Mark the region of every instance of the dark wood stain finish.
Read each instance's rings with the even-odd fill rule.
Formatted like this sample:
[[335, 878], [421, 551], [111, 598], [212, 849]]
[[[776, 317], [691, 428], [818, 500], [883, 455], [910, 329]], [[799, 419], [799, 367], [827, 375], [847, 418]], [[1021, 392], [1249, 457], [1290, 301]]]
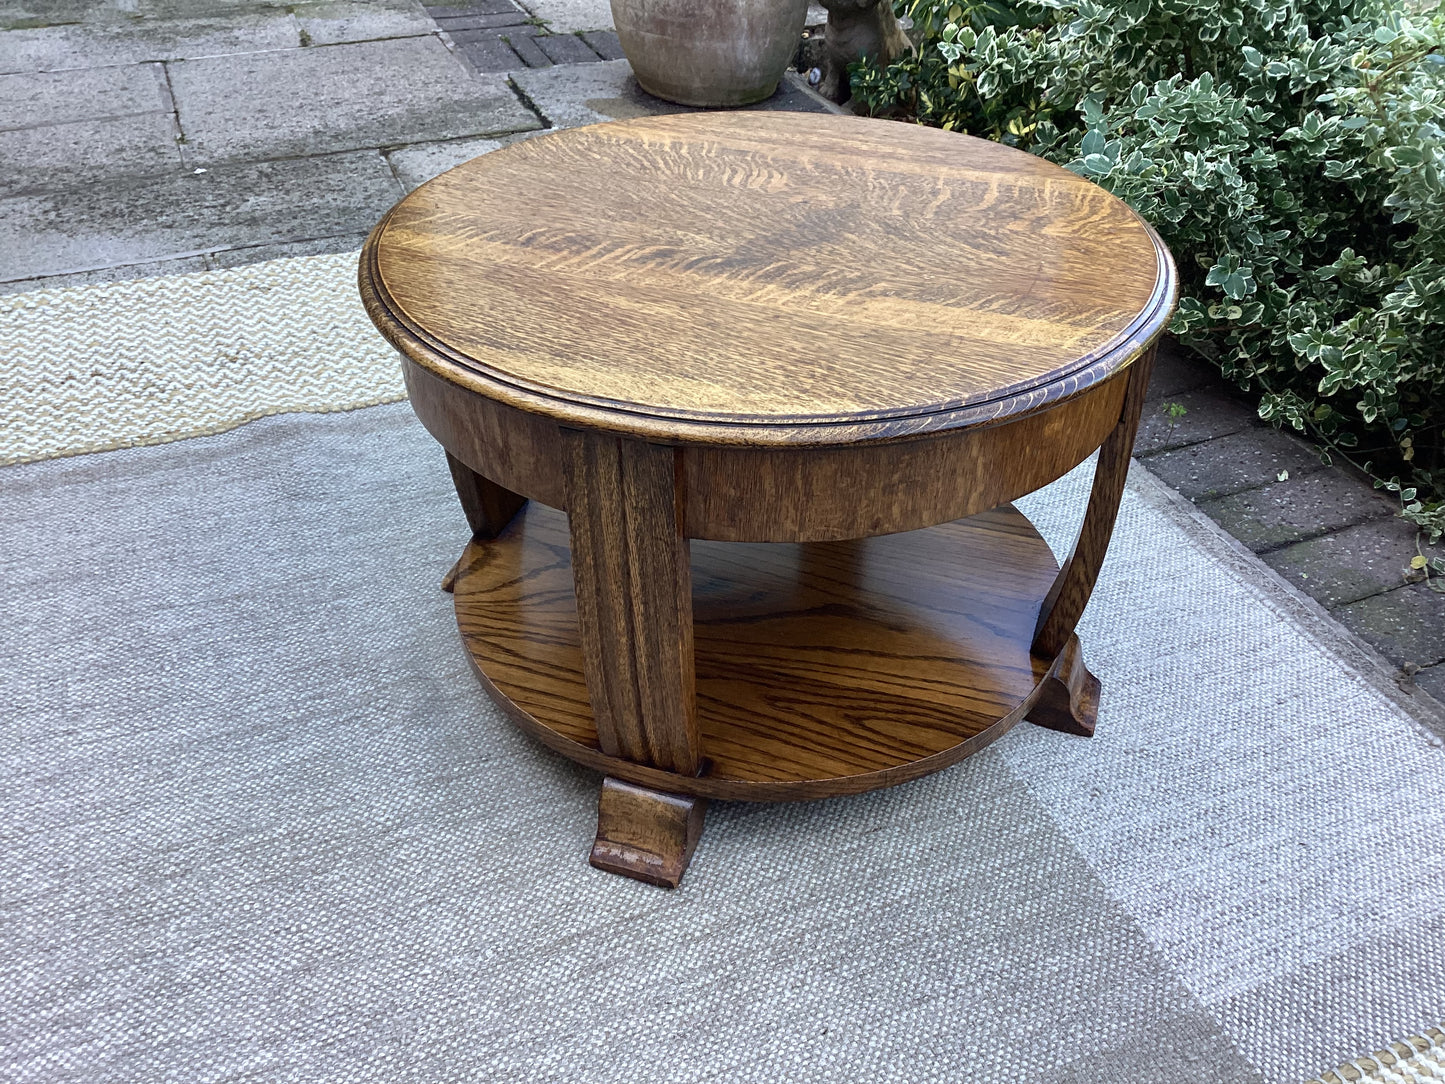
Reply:
[[[912, 779], [977, 751], [1023, 718], [1077, 735], [1093, 732], [1100, 694], [1073, 631], [1093, 589], [1115, 521], [1156, 339], [1171, 315], [1178, 284], [1167, 250], [1133, 211], [1091, 183], [1024, 153], [950, 133], [856, 118], [716, 113], [641, 119], [551, 134], [486, 155], [423, 185], [380, 222], [363, 251], [358, 283], [369, 315], [400, 351], [415, 412], [445, 448], [474, 539], [454, 572], [458, 625], [485, 687], [525, 731], [605, 775], [593, 864], [658, 884], [676, 885], [697, 842], [703, 799], [789, 800], [859, 792]], [[1061, 572], [1031, 525], [1007, 503], [1061, 476], [1096, 449], [1101, 451], [1083, 529]]]

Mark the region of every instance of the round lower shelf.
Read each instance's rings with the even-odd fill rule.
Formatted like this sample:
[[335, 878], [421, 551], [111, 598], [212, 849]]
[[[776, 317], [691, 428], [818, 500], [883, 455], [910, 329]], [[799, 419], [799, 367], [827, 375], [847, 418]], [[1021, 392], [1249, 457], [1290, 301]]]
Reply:
[[791, 800], [861, 792], [915, 778], [976, 752], [1026, 714], [1052, 661], [1032, 659], [1029, 649], [1039, 609], [1059, 566], [1029, 520], [1010, 506], [923, 530], [844, 542], [796, 544], [692, 541], [697, 709], [705, 767], [698, 777], [686, 777], [615, 759], [600, 750], [583, 674], [565, 514], [532, 501], [497, 539], [468, 546], [455, 583], [455, 606], [463, 641], [494, 699], [527, 731], [573, 760], [645, 786], [723, 800]]

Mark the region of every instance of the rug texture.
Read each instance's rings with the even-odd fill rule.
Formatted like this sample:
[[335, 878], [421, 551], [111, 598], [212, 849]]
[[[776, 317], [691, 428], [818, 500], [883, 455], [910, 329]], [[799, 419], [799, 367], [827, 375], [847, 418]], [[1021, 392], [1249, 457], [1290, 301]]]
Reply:
[[[1023, 725], [975, 758], [907, 786], [849, 799], [774, 806], [716, 804], [683, 887], [672, 894], [588, 868], [598, 779], [524, 738], [490, 706], [466, 663], [440, 581], [466, 535], [441, 453], [401, 403], [342, 414], [281, 416], [185, 442], [11, 466], [0, 472], [0, 778], [0, 1076], [16, 1081], [900, 1081], [1297, 1083], [1445, 1020], [1445, 749], [1333, 651], [1249, 561], [1207, 532], [1143, 471], [1130, 482], [1110, 557], [1080, 633], [1104, 692], [1096, 738], [1087, 741]], [[1087, 492], [1085, 471], [1022, 502], [1057, 551], [1070, 544]]]
[[400, 400], [406, 396], [394, 350], [373, 330], [356, 290], [357, 253], [279, 259], [238, 268], [0, 296], [0, 464], [155, 443], [222, 431], [253, 419], [282, 412], [343, 410]]

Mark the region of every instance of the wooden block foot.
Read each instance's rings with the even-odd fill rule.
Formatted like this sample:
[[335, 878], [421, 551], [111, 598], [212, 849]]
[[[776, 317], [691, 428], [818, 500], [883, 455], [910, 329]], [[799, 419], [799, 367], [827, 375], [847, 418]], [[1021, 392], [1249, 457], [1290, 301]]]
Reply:
[[1044, 678], [1040, 697], [1026, 718], [1038, 726], [1089, 738], [1095, 731], [1101, 686], [1099, 680], [1087, 670], [1077, 636], [1070, 635], [1060, 656], [1059, 663], [1052, 676]]
[[597, 836], [589, 860], [592, 866], [661, 887], [676, 888], [688, 865], [701, 833], [706, 803], [703, 799], [659, 792], [608, 777], [603, 780], [599, 801]]

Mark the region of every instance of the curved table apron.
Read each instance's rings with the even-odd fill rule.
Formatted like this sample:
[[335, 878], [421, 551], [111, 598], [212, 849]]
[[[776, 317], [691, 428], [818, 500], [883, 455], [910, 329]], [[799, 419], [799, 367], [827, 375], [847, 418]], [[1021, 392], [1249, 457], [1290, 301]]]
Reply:
[[[1093, 733], [1100, 685], [1086, 669], [1074, 629], [1095, 585], [1119, 504], [1158, 336], [1173, 310], [1174, 269], [1159, 239], [1118, 201], [1047, 162], [966, 137], [856, 119], [716, 114], [624, 122], [535, 139], [452, 170], [407, 198], [376, 228], [363, 253], [359, 282], [370, 316], [400, 351], [413, 409], [446, 453], [473, 537], [449, 578], [463, 640], [488, 692], [521, 727], [560, 753], [605, 773], [593, 864], [658, 884], [676, 885], [701, 831], [702, 799], [795, 800], [869, 791], [938, 770], [984, 747], [1022, 719], [1077, 735]], [[1029, 199], [1074, 208], [1118, 250], [1120, 230], [1135, 247], [1114, 255], [1130, 288], [1114, 307], [1093, 299], [1072, 316], [1034, 280], [1008, 305], [925, 286], [908, 316], [985, 312], [992, 333], [1040, 293], [1021, 342], [981, 376], [967, 362], [968, 318], [944, 328], [963, 360], [896, 365], [898, 394], [865, 400], [875, 373], [860, 361], [854, 399], [848, 367], [832, 358], [805, 370], [817, 394], [771, 400], [778, 377], [748, 382], [766, 364], [766, 327], [729, 345], [736, 362], [688, 378], [655, 359], [633, 360], [637, 341], [594, 326], [589, 365], [570, 387], [506, 297], [489, 306], [488, 289], [531, 291], [589, 260], [611, 291], [578, 299], [576, 312], [533, 313], [566, 341], [591, 305], [606, 308], [638, 277], [679, 289], [666, 196], [652, 192], [650, 220], [586, 231], [574, 221], [540, 233], [482, 197], [487, 185], [530, 181], [561, 201], [575, 180], [552, 174], [584, 150], [594, 170], [642, 182], [692, 146], [721, 172], [693, 183], [745, 204], [757, 191], [717, 179], [742, 164], [773, 178], [807, 170], [814, 184], [847, 182], [857, 163], [836, 164], [822, 182], [811, 176], [830, 150], [860, 144], [890, 152], [878, 173], [921, 160], [942, 173], [965, 218], [980, 205], [939, 163], [940, 148], [968, 157], [963, 178], [996, 193], [995, 170], [1039, 179], [1034, 189], [1015, 183], [1012, 214]], [[1098, 449], [1100, 457], [1080, 536], [1062, 569], [1028, 520], [1008, 503], [1062, 476]], [[756, 302], [757, 267], [740, 258], [685, 270], [705, 285], [689, 304]], [[835, 283], [806, 288], [783, 266], [790, 293], [769, 300], [780, 327], [830, 302]], [[1007, 239], [1015, 260], [1089, 248], [1064, 232]], [[903, 336], [869, 293], [861, 323], [876, 322], [877, 343]], [[637, 397], [621, 400], [614, 374], [631, 363]], [[665, 343], [673, 329], [654, 310], [650, 332]], [[756, 252], [756, 239], [732, 237], [734, 252]], [[878, 235], [855, 242], [878, 252]], [[607, 278], [619, 259], [629, 274]]]

